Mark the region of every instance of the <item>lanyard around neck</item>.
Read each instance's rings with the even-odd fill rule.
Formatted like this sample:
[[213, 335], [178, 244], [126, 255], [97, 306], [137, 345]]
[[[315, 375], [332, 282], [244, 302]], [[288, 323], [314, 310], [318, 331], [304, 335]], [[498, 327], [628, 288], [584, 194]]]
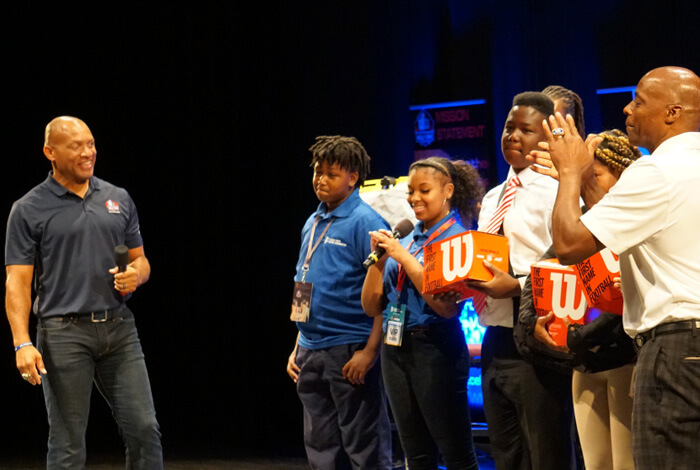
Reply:
[[[419, 252], [423, 250], [424, 246], [428, 245], [455, 223], [456, 223], [454, 216], [441, 225], [439, 228], [432, 233], [413, 255], [415, 257]], [[397, 284], [396, 291], [397, 289], [397, 298], [401, 291], [406, 277], [406, 272], [399, 263], [399, 268]], [[410, 253], [410, 249], [414, 242], [414, 240], [412, 240], [407, 249], [408, 249]]]
[[320, 244], [332, 223], [336, 219], [332, 218], [314, 244], [314, 236], [316, 228], [321, 217], [317, 215], [314, 221], [310, 234], [309, 244], [307, 248], [307, 252], [304, 264], [302, 270], [302, 277], [301, 282], [305, 282], [306, 275], [309, 269], [310, 262], [313, 254]]

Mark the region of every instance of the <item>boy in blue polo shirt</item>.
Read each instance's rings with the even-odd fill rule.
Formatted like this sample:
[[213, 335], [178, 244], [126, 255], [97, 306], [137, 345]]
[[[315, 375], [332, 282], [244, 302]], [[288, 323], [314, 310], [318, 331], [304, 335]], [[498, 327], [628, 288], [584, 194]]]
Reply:
[[297, 264], [292, 312], [291, 318], [296, 321], [299, 331], [294, 349], [288, 359], [287, 372], [294, 381], [304, 409], [304, 440], [308, 459], [312, 468], [329, 469], [391, 469], [390, 428], [379, 368], [376, 364], [381, 344], [382, 330], [381, 317], [372, 320], [363, 311], [360, 298], [365, 272], [362, 263], [371, 250], [368, 232], [389, 227], [387, 222], [359, 197], [359, 188], [368, 174], [370, 159], [362, 145], [354, 137], [320, 136], [312, 147], [313, 188], [321, 203], [304, 225], [299, 260]]

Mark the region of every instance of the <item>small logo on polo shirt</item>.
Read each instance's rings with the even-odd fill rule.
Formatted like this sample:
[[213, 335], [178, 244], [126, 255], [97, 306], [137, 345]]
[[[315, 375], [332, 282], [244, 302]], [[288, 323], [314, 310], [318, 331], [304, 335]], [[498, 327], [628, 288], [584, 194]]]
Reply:
[[347, 246], [347, 244], [342, 241], [337, 239], [331, 238], [327, 236], [324, 240], [324, 244], [330, 244], [343, 247]]
[[114, 201], [110, 199], [105, 202], [105, 204], [109, 213], [120, 213], [119, 205], [118, 202]]

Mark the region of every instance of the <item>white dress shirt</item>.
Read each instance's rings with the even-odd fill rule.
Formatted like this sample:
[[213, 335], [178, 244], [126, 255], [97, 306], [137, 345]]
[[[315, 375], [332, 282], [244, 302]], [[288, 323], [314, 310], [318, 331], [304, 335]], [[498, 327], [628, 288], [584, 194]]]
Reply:
[[700, 318], [700, 133], [690, 132], [665, 140], [651, 155], [642, 157], [623, 172], [620, 179], [605, 197], [582, 217], [581, 221], [598, 240], [619, 255], [624, 302], [623, 321], [626, 332], [632, 337], [663, 323]]
[[[508, 238], [510, 263], [514, 274], [518, 276], [522, 288], [526, 277], [530, 272], [531, 265], [540, 260], [552, 244], [551, 217], [558, 186], [558, 182], [550, 177], [536, 173], [528, 167], [517, 174], [521, 184], [517, 189], [511, 206], [507, 211], [503, 224], [503, 234]], [[511, 298], [499, 299], [487, 297], [487, 306], [478, 318], [482, 326], [494, 326], [513, 327], [513, 304]], [[504, 185], [516, 174], [511, 166], [506, 181], [490, 190], [483, 198], [479, 219], [479, 230], [485, 230], [497, 208]]]

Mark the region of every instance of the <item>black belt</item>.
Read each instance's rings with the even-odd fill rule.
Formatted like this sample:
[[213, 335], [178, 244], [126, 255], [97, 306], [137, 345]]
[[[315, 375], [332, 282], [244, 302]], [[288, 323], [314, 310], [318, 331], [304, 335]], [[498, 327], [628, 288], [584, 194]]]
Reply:
[[447, 331], [451, 331], [457, 328], [461, 331], [461, 324], [457, 316], [445, 321], [439, 321], [431, 323], [427, 325], [415, 326], [406, 330], [413, 333], [431, 332], [440, 331], [440, 332]]
[[636, 347], [639, 349], [647, 342], [654, 339], [657, 336], [677, 333], [689, 331], [696, 329], [700, 330], [700, 320], [689, 320], [683, 321], [662, 324], [645, 332], [636, 335], [634, 339]]
[[118, 314], [125, 310], [125, 306], [121, 306], [114, 309], [90, 312], [72, 313], [60, 316], [75, 322], [83, 322], [100, 323], [114, 320]]

